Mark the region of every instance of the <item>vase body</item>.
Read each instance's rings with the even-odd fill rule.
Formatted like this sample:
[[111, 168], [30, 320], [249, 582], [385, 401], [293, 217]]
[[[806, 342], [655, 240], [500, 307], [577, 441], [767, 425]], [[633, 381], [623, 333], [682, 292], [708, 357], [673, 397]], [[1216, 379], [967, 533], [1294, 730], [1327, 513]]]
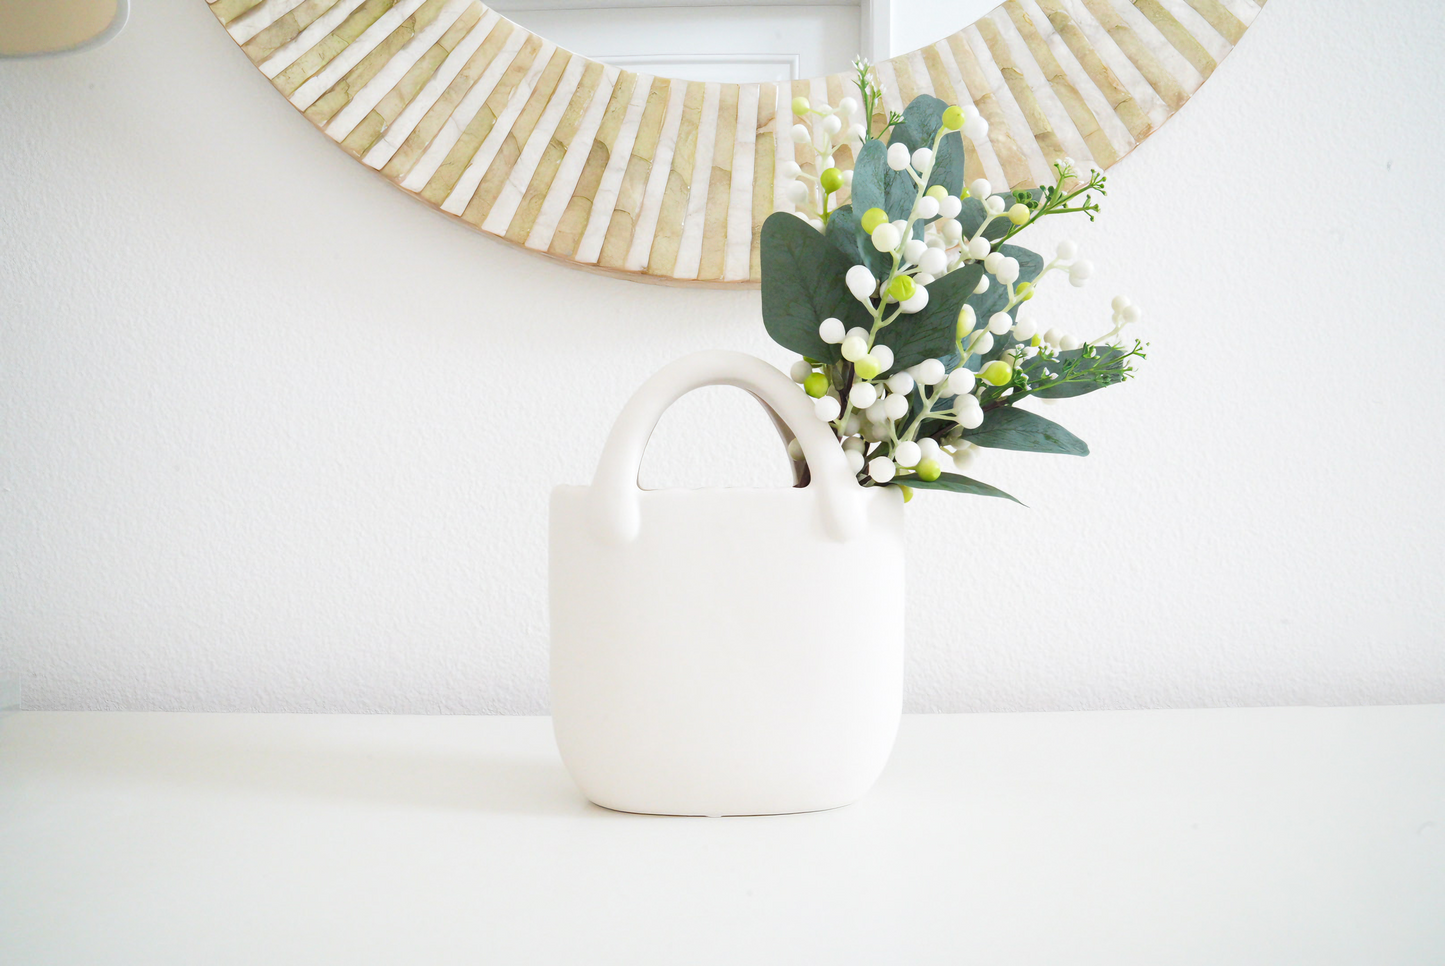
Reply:
[[[675, 363], [642, 389], [619, 420], [593, 485], [556, 487], [550, 509], [551, 678], [554, 728], [564, 763], [586, 796], [599, 805], [624, 811], [684, 815], [770, 814], [831, 808], [857, 801], [872, 785], [889, 758], [901, 711], [903, 660], [903, 505], [897, 489], [858, 487], [835, 440], [797, 387], [765, 362], [734, 353], [703, 353]], [[691, 387], [721, 383], [740, 385], [762, 398], [785, 435], [794, 424], [813, 476], [808, 486], [776, 489], [639, 490], [635, 463], [662, 408]]]

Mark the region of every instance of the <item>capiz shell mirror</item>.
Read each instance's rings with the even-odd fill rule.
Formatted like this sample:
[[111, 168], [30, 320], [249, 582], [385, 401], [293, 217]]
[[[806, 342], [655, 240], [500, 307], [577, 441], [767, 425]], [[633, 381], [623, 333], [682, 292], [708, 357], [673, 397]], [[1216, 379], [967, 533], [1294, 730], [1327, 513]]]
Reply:
[[[480, 231], [577, 266], [647, 281], [714, 286], [756, 286], [759, 281], [759, 231], [773, 210], [794, 210], [786, 191], [791, 162], [813, 171], [810, 147], [792, 141], [794, 97], [835, 105], [852, 92], [852, 70], [844, 65], [810, 79], [793, 76], [802, 62], [774, 52], [627, 54], [595, 49], [576, 54], [476, 0], [212, 0], [210, 8], [251, 61], [296, 108], [343, 149], [411, 195]], [[988, 123], [985, 136], [964, 140], [967, 171], [1015, 188], [1048, 182], [1050, 162], [1069, 155], [1082, 167], [1106, 169], [1156, 131], [1202, 84], [1248, 28], [1264, 0], [1008, 0], [968, 26], [911, 53], [876, 61], [886, 110], [898, 111], [919, 93], [976, 107]], [[863, 52], [886, 45], [886, 6], [851, 3]], [[532, 0], [507, 11], [512, 18], [566, 15], [566, 3]], [[721, 64], [772, 79], [729, 82], [707, 78]], [[601, 6], [699, 7], [636, 1]], [[846, 146], [834, 156], [840, 169], [852, 166]]]

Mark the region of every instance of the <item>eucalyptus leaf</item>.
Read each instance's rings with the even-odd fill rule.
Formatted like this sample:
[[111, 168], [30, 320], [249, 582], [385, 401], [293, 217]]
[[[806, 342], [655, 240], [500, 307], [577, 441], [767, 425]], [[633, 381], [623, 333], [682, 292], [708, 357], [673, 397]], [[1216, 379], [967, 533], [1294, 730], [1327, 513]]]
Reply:
[[908, 478], [898, 481], [903, 485], [918, 489], [931, 489], [1002, 498], [1015, 502], [1022, 506], [1026, 506], [1015, 497], [991, 485], [955, 473], [942, 473], [938, 479], [930, 482], [914, 478]]
[[937, 279], [927, 286], [929, 301], [922, 311], [912, 314], [901, 314], [891, 323], [880, 330], [876, 341], [886, 345], [893, 351], [895, 362], [891, 371], [906, 369], [929, 358], [945, 358], [954, 352], [957, 339], [957, 319], [963, 305], [977, 284], [983, 270], [981, 264], [975, 263], [960, 268]]
[[1008, 406], [987, 411], [982, 425], [972, 430], [964, 430], [963, 437], [977, 446], [999, 449], [1067, 455], [1086, 456], [1089, 452], [1087, 444], [1062, 426], [1029, 411]]
[[791, 213], [775, 212], [766, 219], [761, 232], [762, 304], [765, 327], [775, 342], [808, 358], [836, 363], [840, 358], [839, 346], [824, 342], [818, 335], [819, 322], [828, 317], [840, 318], [846, 328], [871, 326], [871, 318], [846, 287], [844, 275], [855, 263], [828, 242], [823, 235]]

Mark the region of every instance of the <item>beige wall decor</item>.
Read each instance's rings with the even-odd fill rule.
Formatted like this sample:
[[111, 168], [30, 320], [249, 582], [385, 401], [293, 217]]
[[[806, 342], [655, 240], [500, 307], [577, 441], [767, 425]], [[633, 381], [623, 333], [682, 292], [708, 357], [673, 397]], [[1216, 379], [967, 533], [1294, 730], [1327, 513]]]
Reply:
[[[851, 91], [851, 78], [842, 74], [781, 84], [703, 83], [634, 73], [565, 51], [474, 0], [211, 0], [210, 8], [252, 62], [297, 109], [349, 153], [412, 195], [479, 230], [581, 267], [656, 282], [743, 286], [759, 284], [759, 231], [768, 213], [793, 207], [779, 189], [778, 169], [793, 157], [789, 104], [795, 95], [835, 104]], [[899, 110], [918, 93], [975, 105], [990, 124], [986, 138], [965, 144], [967, 171], [999, 185], [1034, 186], [1049, 179], [1049, 163], [1062, 156], [1105, 170], [1159, 128], [1199, 87], [1241, 38], [1265, 0], [1008, 0], [978, 21], [930, 46], [877, 64], [887, 109]]]

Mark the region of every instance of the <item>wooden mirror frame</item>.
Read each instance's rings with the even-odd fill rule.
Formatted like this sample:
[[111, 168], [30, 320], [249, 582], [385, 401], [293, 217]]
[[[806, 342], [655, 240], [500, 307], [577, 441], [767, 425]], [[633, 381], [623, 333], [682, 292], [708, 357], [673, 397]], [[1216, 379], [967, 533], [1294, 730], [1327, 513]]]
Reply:
[[[852, 77], [841, 74], [783, 84], [726, 84], [676, 80], [628, 71], [565, 51], [475, 0], [211, 0], [210, 9], [265, 77], [321, 131], [394, 185], [473, 228], [578, 267], [650, 282], [752, 288], [759, 283], [759, 232], [768, 213], [793, 207], [781, 190], [780, 166], [793, 159], [791, 99], [799, 95], [835, 105], [852, 91]], [[932, 45], [876, 64], [886, 109], [899, 110], [918, 93], [975, 105], [990, 124], [986, 138], [965, 142], [967, 175], [1012, 187], [1032, 187], [1049, 180], [1049, 163], [1062, 156], [1107, 170], [1177, 112], [1241, 38], [1265, 0], [1007, 0], [981, 19]], [[835, 157], [841, 167], [852, 165], [846, 148]]]

